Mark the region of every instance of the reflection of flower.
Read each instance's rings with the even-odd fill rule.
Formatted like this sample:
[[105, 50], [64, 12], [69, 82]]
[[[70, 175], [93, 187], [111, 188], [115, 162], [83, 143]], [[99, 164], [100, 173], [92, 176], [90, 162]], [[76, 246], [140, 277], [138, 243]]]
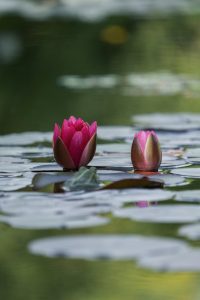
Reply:
[[140, 202], [136, 202], [136, 206], [141, 207], [139, 208], [144, 208], [149, 206], [151, 204], [147, 201], [138, 201]]
[[157, 202], [153, 202], [143, 201], [139, 201], [135, 203], [137, 207], [144, 208], [151, 206], [153, 206], [157, 205]]
[[61, 129], [58, 124], [55, 124], [54, 130], [53, 141], [53, 147], [55, 160], [66, 170], [73, 170], [77, 169], [82, 166], [86, 166], [92, 159], [95, 153], [96, 147], [96, 140], [97, 124], [98, 123], [94, 122], [90, 125], [82, 120], [81, 118], [76, 119], [73, 115], [68, 120], [64, 119]]
[[161, 163], [162, 157], [162, 152], [161, 152], [157, 136], [154, 131], [141, 131], [135, 135], [132, 145], [131, 153], [131, 157], [133, 165], [136, 170], [147, 171], [157, 171]]

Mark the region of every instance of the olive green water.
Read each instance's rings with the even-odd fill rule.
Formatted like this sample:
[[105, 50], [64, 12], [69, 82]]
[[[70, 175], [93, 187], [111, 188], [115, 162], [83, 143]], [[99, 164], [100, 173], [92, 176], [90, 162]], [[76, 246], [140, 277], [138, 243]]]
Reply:
[[[184, 111], [191, 111], [196, 112], [200, 110], [199, 96], [195, 93], [168, 95], [133, 96], [121, 93], [118, 88], [110, 89], [69, 89], [58, 85], [58, 78], [63, 75], [80, 75], [84, 76], [114, 74], [125, 75], [129, 73], [169, 72], [177, 74], [191, 75], [198, 78], [200, 65], [199, 54], [200, 29], [199, 24], [200, 20], [199, 16], [175, 16], [164, 19], [153, 19], [149, 20], [130, 17], [111, 17], [103, 21], [95, 23], [80, 22], [75, 20], [66, 20], [52, 19], [45, 21], [30, 21], [14, 16], [0, 18], [0, 31], [4, 34], [12, 34], [17, 38], [20, 49], [15, 58], [6, 63], [2, 62], [0, 72], [0, 127], [1, 133], [29, 130], [50, 130], [55, 120], [60, 121], [67, 115], [75, 114], [91, 120], [96, 119], [101, 124], [129, 124], [131, 115], [139, 113], [161, 111], [173, 112]], [[119, 25], [122, 31], [122, 38], [116, 42], [114, 36], [119, 34], [105, 31], [114, 25]]]
[[[121, 16], [114, 16], [95, 23], [88, 23], [75, 20], [53, 19], [42, 21], [31, 21], [14, 15], [0, 17], [0, 34], [15, 36], [19, 44], [18, 54], [12, 59], [5, 61], [5, 57], [0, 58], [0, 134], [33, 130], [42, 131], [50, 131], [55, 121], [60, 121], [65, 117], [73, 114], [81, 116], [89, 121], [97, 120], [99, 124], [115, 124], [128, 125], [133, 114], [155, 112], [200, 112], [200, 97], [196, 88], [183, 94], [179, 92], [172, 95], [143, 95], [139, 93], [135, 96], [122, 93], [119, 87], [108, 89], [98, 87], [86, 89], [64, 87], [58, 84], [58, 78], [63, 75], [79, 75], [85, 77], [95, 75], [118, 74], [122, 76], [131, 73], [170, 72], [174, 74], [185, 74], [194, 78], [199, 78], [200, 62], [200, 16], [174, 16], [163, 19], [145, 19]], [[72, 300], [119, 300], [123, 299], [146, 300], [196, 300], [200, 298], [199, 273], [162, 273], [139, 268], [134, 262], [69, 260], [62, 258], [51, 259], [32, 255], [27, 251], [27, 244], [35, 238], [65, 234], [90, 233], [134, 233], [146, 235], [169, 236], [176, 236], [177, 226], [131, 222], [124, 220], [116, 220], [106, 226], [79, 230], [42, 230], [38, 231], [13, 229], [6, 225], [0, 224], [0, 298], [8, 300], [41, 300], [45, 299]], [[115, 40], [115, 33], [107, 31], [113, 25], [120, 25], [122, 37]]]

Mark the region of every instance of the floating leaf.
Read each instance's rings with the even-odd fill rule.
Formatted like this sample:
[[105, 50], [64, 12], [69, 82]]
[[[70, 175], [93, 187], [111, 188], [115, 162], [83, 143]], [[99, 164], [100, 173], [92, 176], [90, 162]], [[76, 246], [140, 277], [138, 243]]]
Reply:
[[78, 172], [76, 172], [70, 181], [65, 182], [64, 187], [69, 190], [71, 191], [82, 190], [93, 190], [98, 188], [100, 183], [98, 177], [96, 170], [96, 168], [92, 167], [89, 169], [85, 167], [81, 167]]
[[182, 236], [192, 240], [200, 240], [200, 223], [196, 223], [198, 224], [194, 224], [183, 226], [181, 227], [178, 232], [179, 236]]
[[170, 172], [173, 174], [180, 175], [185, 177], [188, 178], [200, 178], [200, 168], [194, 168], [190, 167], [192, 168], [188, 168], [172, 169]]
[[26, 229], [52, 229], [75, 228], [84, 228], [104, 225], [108, 223], [109, 223], [109, 219], [104, 217], [96, 216], [92, 216], [80, 217], [76, 219], [69, 219], [65, 216], [59, 215], [60, 214], [56, 215], [31, 215], [9, 216], [0, 216], [0, 221], [5, 223], [15, 228]]
[[116, 181], [105, 186], [101, 189], [118, 189], [135, 188], [161, 188], [163, 187], [163, 183], [162, 181], [150, 180], [147, 178], [144, 177], [140, 179], [125, 179], [117, 181]]
[[82, 259], [89, 260], [93, 259], [100, 260], [106, 259], [115, 260], [136, 260], [140, 266], [159, 271], [200, 271], [200, 249], [193, 249], [183, 242], [179, 240], [166, 238], [150, 237], [131, 235], [75, 235], [77, 236], [45, 238], [33, 241], [29, 245], [29, 249], [32, 254], [50, 257], [65, 257], [68, 259]]
[[198, 205], [161, 205], [163, 206], [150, 207], [141, 210], [141, 209], [136, 207], [130, 208], [124, 208], [116, 209], [114, 212], [114, 216], [121, 218], [127, 218], [136, 221], [144, 222], [167, 223], [188, 223], [198, 221], [200, 218], [200, 206]]
[[176, 194], [175, 198], [177, 201], [188, 202], [200, 202], [200, 190], [186, 190], [182, 191], [177, 191]]
[[33, 179], [32, 182], [33, 188], [36, 190], [40, 189], [48, 185], [57, 183], [61, 183], [66, 181], [70, 179], [72, 175], [68, 172], [69, 173], [48, 174], [44, 173], [36, 174]]

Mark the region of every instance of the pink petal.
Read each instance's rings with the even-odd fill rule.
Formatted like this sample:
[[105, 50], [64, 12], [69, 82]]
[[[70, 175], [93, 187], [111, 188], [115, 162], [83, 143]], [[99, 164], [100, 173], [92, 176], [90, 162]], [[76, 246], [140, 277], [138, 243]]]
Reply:
[[76, 167], [78, 167], [79, 163], [83, 150], [82, 144], [83, 140], [83, 137], [82, 132], [78, 131], [76, 132], [75, 132], [73, 136], [69, 147], [69, 151], [72, 158]]
[[62, 135], [61, 136], [64, 143], [67, 148], [68, 148], [71, 142], [72, 138], [75, 133], [75, 129], [72, 127], [66, 127], [64, 131], [62, 131]]
[[158, 142], [158, 137], [154, 131], [153, 130], [149, 133], [151, 134], [155, 137]]
[[136, 135], [138, 136], [136, 136], [140, 145], [142, 152], [144, 152], [147, 138], [149, 134], [149, 132], [147, 131], [141, 131]]
[[97, 122], [96, 121], [92, 123], [89, 128], [90, 136], [91, 138], [95, 133], [96, 135], [97, 129]]
[[56, 122], [54, 128], [53, 140], [53, 144], [54, 146], [56, 142], [58, 137], [61, 135], [61, 130], [58, 124]]
[[85, 123], [84, 122], [81, 118], [78, 118], [76, 122], [75, 127], [77, 131], [81, 131], [81, 130], [83, 127]]
[[147, 201], [138, 201], [140, 202], [136, 202], [136, 206], [141, 207], [139, 208], [144, 208], [149, 206], [149, 202]]
[[70, 118], [68, 120], [68, 124], [69, 126], [73, 126], [76, 122], [76, 118], [74, 116], [70, 116]]
[[69, 127], [68, 125], [68, 121], [66, 120], [64, 120], [63, 123], [61, 133], [61, 137], [63, 141], [67, 148], [69, 147], [73, 134], [74, 136], [75, 130], [73, 126]]
[[142, 151], [141, 146], [137, 137], [135, 137], [132, 144], [131, 153], [131, 158], [134, 169], [139, 170], [145, 170], [146, 168], [146, 164], [144, 156], [144, 153]]
[[56, 160], [58, 164], [62, 166], [64, 169], [68, 170], [72, 170], [76, 169], [76, 166], [75, 166], [70, 154], [68, 150], [65, 146], [61, 138], [62, 137], [58, 137], [58, 138], [55, 144], [53, 149], [54, 153], [55, 160]]
[[90, 135], [88, 126], [84, 126], [81, 131], [82, 133], [83, 141], [82, 139], [82, 144], [83, 150], [90, 139]]
[[84, 166], [85, 166], [91, 161], [94, 156], [96, 148], [96, 134], [94, 134], [85, 147], [81, 156], [80, 162], [79, 163], [79, 167]]

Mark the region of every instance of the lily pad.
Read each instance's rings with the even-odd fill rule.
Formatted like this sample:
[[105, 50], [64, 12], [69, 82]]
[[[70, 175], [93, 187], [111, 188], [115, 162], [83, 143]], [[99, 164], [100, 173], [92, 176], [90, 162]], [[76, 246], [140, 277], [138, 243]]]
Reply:
[[125, 179], [117, 181], [114, 182], [104, 186], [102, 189], [119, 189], [134, 188], [162, 188], [163, 186], [163, 182], [158, 180], [153, 180], [146, 178], [148, 177], [142, 177], [144, 178], [134, 179]]
[[180, 175], [187, 178], [200, 178], [200, 168], [195, 168], [191, 167], [189, 168], [184, 168], [176, 169], [172, 169], [170, 172], [173, 174]]
[[31, 185], [32, 178], [33, 174], [29, 173], [27, 173], [24, 175], [19, 174], [19, 176], [13, 177], [9, 177], [3, 176], [5, 177], [0, 177], [0, 191], [6, 191], [6, 192], [10, 191], [14, 191], [19, 190], [26, 187]]
[[65, 256], [68, 258], [97, 259], [110, 259], [121, 260], [136, 259], [141, 257], [150, 255], [156, 252], [157, 254], [162, 253], [181, 252], [185, 250], [185, 244], [182, 242], [177, 240], [152, 237], [148, 237], [129, 235], [75, 235], [77, 236], [65, 237], [59, 237], [47, 238], [34, 241], [29, 244], [30, 251], [34, 254], [48, 256], [48, 257]]
[[48, 157], [52, 157], [53, 155], [53, 153], [52, 148], [42, 147], [18, 147], [14, 146], [10, 147], [5, 147], [1, 146], [0, 149], [0, 156], [6, 157], [8, 156], [13, 157], [17, 157], [30, 158], [28, 159], [35, 158], [39, 158], [39, 157], [43, 158]]
[[136, 188], [134, 189], [121, 189], [117, 190], [117, 189], [95, 191], [95, 192], [84, 193], [71, 196], [71, 200], [89, 200], [89, 198], [92, 203], [106, 203], [115, 207], [115, 205], [120, 206], [126, 203], [133, 203], [141, 201], [155, 202], [160, 201], [165, 201], [173, 198], [174, 197], [174, 193], [173, 192], [160, 189], [140, 189]]
[[133, 128], [126, 126], [99, 126], [97, 134], [99, 139], [112, 141], [119, 140], [124, 140], [127, 138], [134, 137], [134, 135], [136, 132]]
[[154, 256], [150, 256], [142, 257], [139, 262], [139, 266], [152, 269], [156, 271], [169, 272], [199, 272], [200, 270], [200, 250], [198, 249], [193, 249], [188, 247], [183, 251], [180, 253], [175, 252], [177, 251], [171, 252], [170, 251], [167, 255], [159, 254]]
[[175, 198], [177, 201], [186, 202], [200, 202], [200, 190], [186, 190], [182, 191], [177, 191], [176, 194]]
[[179, 236], [182, 236], [187, 238], [191, 240], [200, 240], [200, 223], [196, 223], [198, 224], [193, 224], [184, 226], [180, 228], [178, 232]]
[[109, 223], [109, 219], [104, 217], [96, 216], [90, 216], [82, 217], [72, 220], [68, 219], [66, 216], [58, 215], [45, 215], [47, 216], [39, 215], [22, 215], [18, 216], [0, 216], [0, 222], [2, 222], [7, 224], [15, 228], [26, 229], [48, 229], [79, 228], [83, 228], [99, 226]]
[[63, 172], [63, 168], [61, 167], [56, 163], [41, 163], [36, 165], [31, 168], [31, 171], [36, 172]]
[[187, 131], [193, 129], [199, 129], [200, 127], [200, 123], [199, 121], [200, 115], [198, 114], [183, 113], [167, 114], [168, 113], [162, 114], [157, 113], [153, 114], [139, 115], [133, 117], [133, 121], [138, 124], [142, 125], [144, 127], [155, 128], [160, 130], [173, 131]]
[[149, 207], [145, 209], [141, 209], [136, 207], [130, 208], [120, 208], [115, 210], [114, 212], [114, 216], [120, 218], [127, 218], [136, 221], [143, 222], [166, 223], [186, 223], [195, 222], [199, 220], [200, 218], [200, 206], [198, 205], [160, 205], [162, 206], [150, 207]]
[[97, 145], [97, 153], [125, 153], [130, 154], [131, 150], [131, 144], [123, 143], [113, 143], [111, 144], [101, 144]]
[[28, 248], [32, 254], [41, 255], [48, 257], [65, 257], [69, 259], [100, 260], [136, 260], [140, 266], [160, 271], [200, 271], [200, 250], [195, 250], [187, 246], [184, 242], [174, 239], [153, 237], [149, 237], [133, 235], [76, 235], [77, 236], [47, 238], [36, 240], [30, 243]]
[[51, 142], [52, 140], [52, 133], [48, 132], [23, 132], [25, 133], [7, 134], [9, 135], [0, 136], [0, 145], [5, 146], [21, 146], [30, 145], [36, 143]]
[[111, 168], [116, 167], [116, 168], [120, 167], [124, 168], [133, 169], [133, 168], [130, 156], [118, 155], [109, 155], [105, 156], [95, 156], [94, 158], [89, 165], [91, 166], [98, 167], [102, 167]]
[[33, 188], [36, 190], [40, 189], [48, 185], [58, 183], [64, 182], [68, 180], [72, 177], [72, 174], [70, 173], [66, 173], [62, 172], [64, 173], [53, 174], [41, 173], [35, 175], [32, 181]]

